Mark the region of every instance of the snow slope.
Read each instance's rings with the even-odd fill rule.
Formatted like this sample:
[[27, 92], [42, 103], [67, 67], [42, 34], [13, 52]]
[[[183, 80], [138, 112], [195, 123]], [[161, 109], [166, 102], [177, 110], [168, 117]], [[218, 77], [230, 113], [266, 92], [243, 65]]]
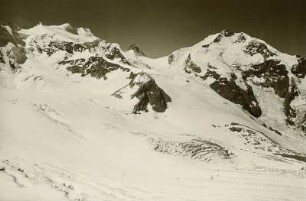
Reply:
[[[210, 86], [213, 80], [203, 80], [197, 71], [186, 72], [186, 61], [190, 55], [191, 61], [201, 67], [201, 73], [205, 72], [208, 62], [213, 63], [220, 75], [229, 76], [235, 70], [228, 67], [241, 62], [238, 66], [250, 66], [265, 61], [260, 55], [242, 55], [243, 44], [230, 43], [231, 38], [226, 38], [223, 44], [212, 44], [209, 50], [203, 50], [203, 45], [211, 44], [218, 34], [209, 37], [192, 47], [182, 49], [173, 53], [172, 62], [168, 62], [170, 56], [157, 59], [153, 59], [128, 51], [123, 51], [118, 44], [108, 43], [93, 36], [88, 29], [74, 29], [68, 24], [57, 26], [47, 26], [41, 25], [18, 32], [25, 42], [26, 61], [22, 62], [15, 62], [17, 55], [11, 50], [19, 45], [9, 41], [1, 50], [0, 105], [1, 110], [0, 123], [0, 187], [0, 200], [135, 200], [306, 200], [305, 157], [305, 136], [302, 131], [292, 126], [288, 126], [283, 119], [274, 121], [273, 112], [278, 117], [284, 113], [276, 107], [282, 107], [282, 99], [275, 95], [273, 91], [269, 93], [259, 87], [253, 89], [256, 95], [261, 94], [258, 102], [264, 113], [258, 119], [241, 107], [215, 92]], [[269, 47], [283, 58], [284, 62], [296, 62], [292, 58]], [[299, 88], [302, 95], [306, 91], [305, 79], [299, 78]], [[296, 107], [303, 107], [304, 102], [302, 98], [293, 100]], [[239, 76], [236, 81], [242, 89], [246, 83]], [[228, 50], [233, 44], [237, 51]], [[16, 63], [15, 68], [11, 66], [9, 60]], [[271, 101], [271, 106], [266, 105], [266, 99]], [[220, 51], [224, 60], [220, 62]], [[277, 129], [282, 135], [271, 129]], [[266, 112], [265, 107], [272, 111]], [[238, 76], [240, 71], [235, 72]]]

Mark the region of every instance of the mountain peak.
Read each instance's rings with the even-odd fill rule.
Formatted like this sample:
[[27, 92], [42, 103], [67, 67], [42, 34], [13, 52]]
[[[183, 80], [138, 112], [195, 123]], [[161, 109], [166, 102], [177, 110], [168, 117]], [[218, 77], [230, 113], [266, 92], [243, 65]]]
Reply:
[[226, 37], [227, 37], [231, 36], [235, 34], [236, 33], [228, 29], [224, 29], [219, 33], [225, 36]]
[[40, 22], [39, 24], [31, 28], [27, 29], [22, 29], [19, 31], [20, 33], [30, 37], [31, 38], [37, 37], [44, 38], [49, 38], [50, 40], [54, 40], [72, 42], [89, 42], [99, 39], [95, 36], [94, 36], [90, 30], [86, 28], [76, 28], [72, 27], [69, 23], [67, 23], [60, 25], [44, 25]]
[[128, 48], [128, 51], [130, 51], [134, 52], [135, 55], [140, 56], [145, 56], [145, 55], [139, 47], [134, 43]]

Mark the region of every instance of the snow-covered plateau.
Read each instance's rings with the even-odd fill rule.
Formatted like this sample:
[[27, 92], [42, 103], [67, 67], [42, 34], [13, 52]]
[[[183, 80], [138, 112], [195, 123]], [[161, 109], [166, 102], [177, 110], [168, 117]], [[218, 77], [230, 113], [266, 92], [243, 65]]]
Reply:
[[240, 32], [221, 31], [190, 47], [182, 48], [164, 57], [155, 59], [149, 58], [134, 44], [127, 50], [122, 50], [118, 44], [107, 42], [93, 35], [89, 29], [75, 28], [68, 24], [49, 26], [40, 24], [28, 30], [0, 24], [0, 200], [112, 200], [217, 201], [255, 201], [285, 200], [299, 201], [306, 200], [306, 60], [299, 56], [293, 56], [280, 52], [263, 41]]

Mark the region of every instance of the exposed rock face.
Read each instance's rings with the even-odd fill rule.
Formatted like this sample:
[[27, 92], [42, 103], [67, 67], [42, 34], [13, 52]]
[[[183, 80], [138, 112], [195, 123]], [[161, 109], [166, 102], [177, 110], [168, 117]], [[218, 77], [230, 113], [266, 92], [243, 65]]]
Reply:
[[296, 77], [301, 78], [305, 78], [306, 72], [306, 61], [305, 59], [301, 57], [297, 57], [298, 61], [298, 64], [292, 67], [291, 71]]
[[276, 55], [268, 49], [267, 45], [266, 45], [263, 43], [253, 40], [251, 40], [246, 47], [244, 51], [249, 54], [253, 56], [254, 54], [258, 54], [258, 53], [260, 54], [266, 59], [270, 57]]
[[233, 33], [235, 32], [230, 31], [225, 29], [226, 30], [221, 31], [219, 35], [218, 33], [218, 36], [212, 41], [215, 43], [221, 42], [219, 41], [223, 38], [221, 37], [229, 37], [235, 34]]
[[5, 63], [5, 58], [7, 58], [8, 64], [11, 68], [14, 71], [20, 68], [19, 65], [25, 62], [27, 58], [26, 56], [26, 52], [24, 48], [24, 43], [22, 39], [17, 32], [16, 27], [12, 27], [7, 25], [0, 25], [0, 63]]
[[[281, 63], [277, 60], [267, 60], [260, 64], [251, 66], [248, 70], [242, 72], [243, 78], [245, 80], [250, 80], [253, 84], [258, 85], [265, 88], [273, 88], [275, 93], [281, 98], [285, 99], [283, 103], [284, 112], [287, 117], [286, 121], [291, 125], [295, 125], [295, 119], [297, 115], [297, 111], [292, 108], [290, 104], [295, 98], [299, 96], [299, 91], [295, 82], [294, 79], [290, 78], [288, 74], [287, 67]], [[262, 81], [258, 82], [253, 81], [254, 77], [258, 78]], [[302, 75], [299, 72], [298, 75]]]
[[82, 43], [82, 45], [86, 47], [86, 49], [91, 50], [93, 50], [98, 47], [101, 42], [104, 42], [100, 39], [99, 39], [89, 42]]
[[5, 63], [3, 55], [1, 51], [0, 52], [0, 63]]
[[266, 61], [260, 64], [251, 66], [248, 70], [242, 72], [243, 77], [244, 81], [255, 76], [262, 79], [263, 81], [259, 83], [253, 82], [253, 83], [257, 85], [261, 85], [263, 87], [269, 87], [273, 88], [275, 92], [279, 97], [284, 98], [288, 95], [289, 91], [289, 81], [288, 72], [285, 65], [281, 64], [280, 63], [279, 61], [275, 60], [266, 60]]
[[136, 114], [140, 114], [142, 112], [149, 112], [148, 106], [150, 105], [153, 111], [160, 112], [165, 112], [168, 107], [168, 103], [172, 101], [169, 95], [165, 93], [165, 91], [159, 87], [153, 78], [147, 73], [142, 72], [136, 73], [131, 72], [128, 78], [131, 81], [127, 85], [115, 91], [112, 95], [117, 98], [121, 99], [126, 98], [132, 99], [137, 98], [138, 102], [134, 106], [132, 113]]
[[239, 34], [236, 40], [235, 39], [235, 43], [243, 43], [247, 40], [245, 35], [243, 33], [239, 33]]
[[23, 46], [24, 44], [23, 40], [22, 39], [17, 32], [17, 28], [12, 26], [6, 25], [0, 25], [0, 47], [6, 46], [9, 42], [12, 43], [17, 46], [18, 44]]
[[[283, 105], [284, 113], [287, 117], [287, 122], [291, 125], [295, 125], [295, 119], [297, 115], [297, 111], [292, 108], [290, 104], [295, 98], [299, 96], [299, 91], [296, 85], [294, 79], [289, 78], [287, 67], [281, 63], [277, 60], [270, 59], [265, 61], [262, 63], [251, 66], [245, 70], [240, 70], [232, 73], [231, 78], [227, 78], [216, 72], [216, 68], [212, 66], [208, 66], [207, 71], [204, 76], [200, 76], [204, 81], [208, 78], [212, 78], [215, 80], [209, 86], [221, 96], [234, 103], [239, 104], [248, 112], [255, 117], [260, 117], [262, 113], [261, 107], [260, 106], [249, 83], [266, 88], [272, 88], [277, 95], [284, 100]], [[244, 85], [247, 86], [247, 90], [244, 89], [237, 85], [235, 81], [240, 73], [244, 82]]]
[[102, 78], [105, 80], [107, 79], [106, 74], [107, 74], [118, 69], [129, 73], [130, 69], [126, 68], [114, 63], [108, 61], [102, 57], [98, 57], [92, 56], [86, 60], [83, 58], [75, 60], [65, 60], [58, 63], [62, 65], [70, 64], [67, 68], [67, 70], [73, 73], [79, 73], [83, 76], [89, 75], [98, 79]]
[[[292, 78], [290, 85], [290, 88], [288, 89], [288, 93], [286, 93], [285, 99], [283, 104], [284, 108], [284, 112], [287, 117], [286, 122], [291, 125], [296, 125], [295, 119], [297, 116], [297, 111], [293, 108], [291, 107], [291, 103], [295, 98], [299, 96], [299, 92], [297, 87], [296, 84]], [[305, 110], [304, 112], [306, 112]]]
[[186, 63], [185, 68], [186, 69], [184, 69], [186, 73], [190, 73], [193, 72], [197, 73], [201, 73], [201, 68], [191, 60], [191, 58], [190, 54], [189, 54], [185, 63]]
[[46, 48], [44, 48], [38, 47], [38, 51], [41, 52], [39, 53], [46, 52], [49, 56], [60, 50], [62, 51], [66, 51], [67, 53], [72, 54], [75, 52], [81, 52], [86, 50], [86, 48], [84, 45], [71, 42], [59, 41], [61, 42], [52, 42], [54, 41], [50, 42]]
[[49, 39], [45, 39], [45, 35], [39, 37], [34, 39], [30, 42], [30, 46], [29, 51], [33, 53], [35, 49], [40, 54], [45, 53], [49, 56], [51, 56], [55, 53], [61, 51], [65, 52], [68, 55], [73, 55], [74, 53], [78, 53], [86, 51], [93, 51], [97, 48], [99, 48], [100, 43], [103, 43], [103, 41], [97, 39], [90, 42], [77, 43], [75, 42], [70, 42], [58, 40], [53, 41]]
[[300, 126], [300, 127], [304, 132], [305, 134], [306, 132], [306, 113], [301, 121], [302, 122]]
[[133, 44], [127, 49], [132, 51], [136, 54], [134, 55], [141, 56], [145, 56], [145, 55], [138, 46], [135, 45], [137, 44]]
[[133, 113], [140, 113], [138, 112], [143, 111], [147, 112], [148, 111], [148, 107], [149, 103], [151, 105], [153, 110], [157, 112], [164, 112], [167, 108], [167, 103], [172, 101], [171, 100], [170, 96], [165, 93], [164, 90], [159, 87], [151, 76], [145, 73], [140, 73], [136, 74], [131, 74], [131, 79], [130, 86], [133, 86], [132, 87], [136, 85], [139, 87], [137, 91], [133, 94], [131, 95], [131, 99], [132, 98], [136, 97], [140, 101], [134, 106]]
[[227, 79], [222, 79], [222, 78], [210, 84], [210, 87], [214, 90], [221, 96], [225, 98], [234, 103], [239, 104], [247, 111], [252, 115], [255, 117], [260, 117], [262, 113], [261, 109], [254, 95], [252, 88], [249, 85], [246, 90], [241, 89], [233, 80], [228, 81]]
[[105, 55], [108, 59], [112, 60], [116, 59], [120, 59], [121, 62], [127, 65], [131, 65], [128, 61], [123, 55], [118, 47], [111, 44], [110, 44], [106, 46], [105, 51], [106, 51]]
[[260, 107], [254, 95], [252, 88], [248, 85], [247, 86], [247, 90], [245, 90], [239, 87], [235, 82], [235, 76], [229, 80], [226, 78], [220, 76], [219, 74], [212, 70], [208, 70], [206, 74], [201, 79], [205, 80], [209, 77], [215, 79], [210, 85], [211, 88], [224, 98], [234, 103], [239, 104], [247, 111], [252, 115], [255, 117], [257, 117], [261, 116], [262, 112]]
[[27, 59], [26, 52], [23, 46], [20, 45], [12, 47], [12, 49], [8, 52], [9, 64], [11, 66], [12, 70], [16, 70], [16, 69], [20, 68], [19, 65], [24, 63], [26, 60]]
[[168, 63], [169, 65], [172, 64], [174, 57], [174, 55], [172, 54], [168, 56]]

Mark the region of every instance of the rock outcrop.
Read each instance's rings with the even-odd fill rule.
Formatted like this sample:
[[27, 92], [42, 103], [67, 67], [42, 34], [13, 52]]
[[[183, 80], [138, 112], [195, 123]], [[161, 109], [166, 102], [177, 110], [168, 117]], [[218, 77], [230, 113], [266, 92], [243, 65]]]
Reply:
[[134, 106], [133, 113], [138, 113], [142, 111], [148, 111], [148, 105], [152, 106], [152, 109], [157, 112], [164, 112], [167, 108], [167, 104], [172, 101], [171, 100], [170, 96], [165, 93], [164, 90], [159, 87], [151, 76], [145, 73], [140, 73], [132, 75], [131, 78], [130, 86], [134, 87], [137, 84], [138, 88], [136, 92], [131, 95], [131, 99], [135, 98], [139, 99], [139, 102]]
[[137, 46], [135, 45], [137, 44], [132, 44], [128, 49], [129, 51], [133, 51], [136, 56], [145, 56], [145, 55], [141, 49]]
[[89, 75], [98, 79], [102, 78], [105, 80], [107, 79], [106, 75], [111, 72], [116, 70], [120, 70], [125, 72], [129, 72], [131, 70], [130, 69], [123, 67], [118, 64], [107, 61], [105, 58], [96, 56], [92, 56], [87, 59], [81, 58], [82, 59], [70, 60], [66, 60], [59, 62], [59, 64], [64, 65], [66, 65], [67, 70], [71, 72], [72, 73], [78, 73], [82, 75], [80, 76], [84, 76]]

